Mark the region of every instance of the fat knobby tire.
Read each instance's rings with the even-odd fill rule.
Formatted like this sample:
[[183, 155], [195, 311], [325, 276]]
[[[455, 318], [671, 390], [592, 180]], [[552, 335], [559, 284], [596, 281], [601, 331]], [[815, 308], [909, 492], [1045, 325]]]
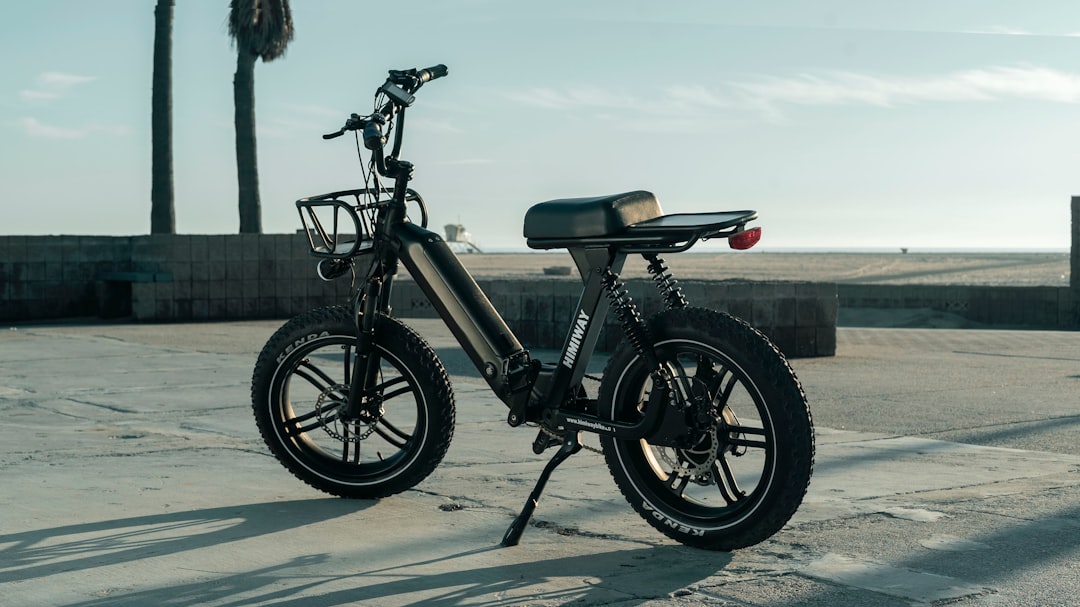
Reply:
[[[667, 491], [664, 482], [671, 484], [675, 476], [654, 473], [657, 458], [641, 455], [649, 448], [643, 441], [602, 438], [606, 462], [622, 494], [637, 512], [658, 530], [681, 543], [711, 550], [733, 550], [757, 544], [780, 530], [797, 510], [807, 490], [812, 472], [815, 452], [813, 424], [802, 387], [784, 356], [765, 336], [741, 320], [727, 314], [699, 308], [684, 308], [657, 313], [649, 322], [649, 335], [662, 361], [681, 352], [713, 352], [749, 389], [760, 396], [753, 414], [762, 418], [771, 447], [766, 449], [761, 483], [730, 507], [705, 507], [683, 500], [676, 492]], [[648, 374], [638, 353], [624, 342], [612, 355], [605, 370], [598, 401], [599, 413], [612, 419], [639, 416], [640, 392]]]
[[[354, 349], [356, 331], [354, 317], [348, 308], [337, 306], [311, 310], [290, 320], [271, 337], [258, 357], [252, 380], [252, 406], [260, 433], [273, 454], [286, 469], [309, 485], [327, 493], [348, 498], [381, 498], [409, 489], [427, 477], [442, 460], [451, 442], [455, 420], [455, 403], [450, 381], [442, 364], [430, 346], [412, 329], [392, 318], [380, 315], [375, 326], [376, 353], [403, 377], [414, 395], [416, 426], [396, 460], [367, 462], [346, 462], [314, 447], [312, 441], [290, 435], [288, 427], [291, 404], [283, 402], [288, 392], [282, 388], [290, 381], [304, 382], [294, 376], [298, 365], [307, 363], [304, 357], [320, 348], [340, 344], [334, 351], [343, 352], [342, 358]], [[330, 440], [321, 426], [308, 430], [324, 441]], [[328, 369], [344, 368], [340, 360], [336, 366], [327, 365]], [[341, 384], [348, 383], [345, 378], [334, 378]]]

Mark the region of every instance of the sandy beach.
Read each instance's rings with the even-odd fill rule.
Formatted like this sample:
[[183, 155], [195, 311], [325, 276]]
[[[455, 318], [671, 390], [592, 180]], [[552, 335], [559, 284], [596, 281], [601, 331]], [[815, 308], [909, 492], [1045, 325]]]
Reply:
[[[855, 284], [939, 284], [1014, 286], [1068, 286], [1070, 275], [1069, 253], [856, 253], [748, 252], [710, 251], [675, 254], [665, 258], [678, 278], [686, 279], [837, 282]], [[545, 268], [574, 265], [566, 252], [522, 253], [493, 253], [461, 255], [462, 262], [476, 278], [512, 277], [516, 278], [543, 275]], [[644, 261], [632, 256], [627, 261], [624, 278], [646, 277]]]

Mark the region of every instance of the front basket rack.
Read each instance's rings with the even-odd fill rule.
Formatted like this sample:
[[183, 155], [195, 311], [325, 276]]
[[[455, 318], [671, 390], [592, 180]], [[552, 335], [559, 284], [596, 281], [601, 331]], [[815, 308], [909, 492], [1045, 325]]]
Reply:
[[[295, 202], [310, 248], [310, 253], [319, 258], [342, 259], [350, 258], [370, 251], [374, 245], [374, 229], [378, 209], [392, 203], [393, 189], [367, 188], [341, 191], [303, 198]], [[420, 201], [426, 225], [426, 210], [418, 194], [408, 189], [406, 201]]]

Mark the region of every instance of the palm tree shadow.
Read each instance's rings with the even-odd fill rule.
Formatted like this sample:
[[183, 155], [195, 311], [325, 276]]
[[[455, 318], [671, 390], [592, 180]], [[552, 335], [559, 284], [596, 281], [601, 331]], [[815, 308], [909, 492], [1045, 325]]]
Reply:
[[295, 558], [279, 565], [223, 576], [211, 582], [204, 580], [77, 603], [74, 607], [130, 607], [154, 604], [185, 605], [218, 604], [227, 605], [284, 603], [296, 607], [327, 607], [341, 605], [363, 605], [397, 596], [399, 605], [468, 605], [493, 607], [531, 601], [635, 604], [667, 596], [680, 589], [699, 582], [725, 568], [733, 558], [727, 553], [698, 551], [680, 546], [656, 546], [509, 564], [469, 567], [471, 558], [500, 548], [483, 548], [434, 559], [350, 574], [327, 574], [318, 566], [331, 560], [331, 555], [325, 554]]
[[76, 571], [131, 562], [165, 554], [175, 554], [246, 539], [337, 518], [369, 507], [373, 502], [321, 498], [252, 504], [117, 519], [0, 535], [0, 583], [27, 580], [64, 572]]

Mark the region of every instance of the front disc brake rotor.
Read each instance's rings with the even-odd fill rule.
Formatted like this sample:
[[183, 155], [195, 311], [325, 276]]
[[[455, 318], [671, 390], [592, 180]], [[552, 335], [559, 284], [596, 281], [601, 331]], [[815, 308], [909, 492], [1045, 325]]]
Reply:
[[349, 387], [342, 384], [335, 384], [325, 389], [320, 395], [315, 404], [315, 410], [323, 430], [334, 439], [344, 442], [355, 443], [366, 439], [375, 431], [376, 425], [381, 415], [372, 416], [364, 412], [357, 421], [341, 421], [340, 412], [346, 403], [339, 395], [348, 394]]

